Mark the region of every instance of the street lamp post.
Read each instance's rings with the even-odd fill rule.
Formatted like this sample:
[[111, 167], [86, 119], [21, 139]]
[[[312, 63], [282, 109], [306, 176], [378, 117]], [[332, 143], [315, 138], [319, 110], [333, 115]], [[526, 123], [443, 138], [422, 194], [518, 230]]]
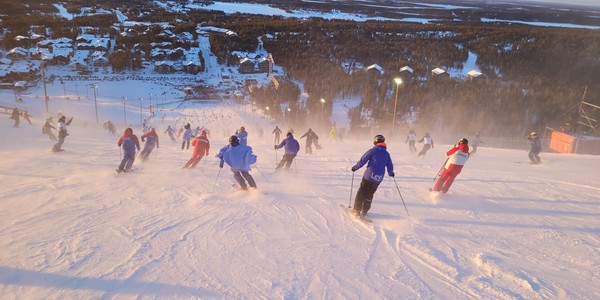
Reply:
[[391, 130], [390, 133], [393, 134], [394, 129], [396, 122], [396, 115], [398, 98], [398, 94], [399, 86], [402, 82], [402, 79], [400, 78], [394, 78], [394, 80], [396, 84], [396, 90], [394, 108], [392, 122]]
[[99, 124], [98, 116], [97, 99], [97, 92], [98, 84], [92, 84], [92, 86], [94, 90], [94, 95], [95, 111], [97, 124]]
[[48, 99], [46, 83], [45, 72], [45, 61], [42, 61], [41, 67], [42, 73], [43, 84], [44, 92], [44, 96], [46, 113], [48, 113], [49, 110], [48, 105]]
[[326, 101], [325, 99], [321, 98], [320, 100], [322, 108], [322, 111], [320, 120], [320, 124], [321, 130], [323, 130], [323, 126], [324, 110], [324, 105]]
[[142, 109], [142, 103], [143, 99], [141, 98], [139, 98], [140, 104], [140, 124], [143, 124]]
[[124, 118], [124, 122], [125, 126], [127, 125], [126, 110], [126, 103], [127, 97], [123, 96], [122, 98], [123, 100], [123, 104]]

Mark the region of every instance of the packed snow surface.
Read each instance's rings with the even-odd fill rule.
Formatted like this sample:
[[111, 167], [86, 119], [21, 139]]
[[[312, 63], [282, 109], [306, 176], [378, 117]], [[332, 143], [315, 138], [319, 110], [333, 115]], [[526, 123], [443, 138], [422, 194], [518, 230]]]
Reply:
[[[4, 299], [148, 299], [242, 298], [293, 299], [304, 298], [339, 299], [599, 299], [600, 255], [600, 158], [593, 156], [541, 153], [543, 165], [529, 165], [526, 151], [479, 147], [447, 194], [433, 195], [428, 191], [450, 145], [438, 145], [421, 158], [410, 153], [402, 137], [388, 138], [387, 145], [394, 162], [396, 178], [386, 177], [376, 193], [370, 215], [373, 222], [366, 225], [349, 217], [340, 206], [348, 206], [359, 185], [364, 168], [353, 174], [349, 169], [372, 144], [371, 136], [359, 138], [347, 133], [342, 141], [330, 141], [327, 133], [317, 130], [324, 148], [309, 155], [302, 150], [289, 172], [274, 173], [275, 164], [283, 152], [273, 150], [273, 121], [246, 106], [227, 104], [185, 104], [176, 109], [158, 111], [154, 118], [129, 106], [128, 117], [136, 134], [140, 137], [139, 119], [144, 116], [160, 135], [160, 148], [153, 151], [148, 162], [136, 161], [134, 173], [116, 174], [121, 154], [116, 142], [122, 130], [123, 108], [102, 102], [100, 123], [109, 118], [118, 125], [118, 135], [111, 135], [94, 122], [94, 101], [51, 100], [51, 116], [59, 111], [74, 118], [61, 153], [50, 152], [53, 143], [40, 132], [45, 119], [42, 101], [27, 97], [19, 107], [33, 113], [32, 126], [23, 121], [16, 129], [6, 114], [0, 120], [0, 293]], [[228, 168], [219, 169], [215, 154], [240, 125], [249, 131], [249, 142], [259, 159], [252, 173], [259, 186], [257, 191], [243, 192], [233, 189], [234, 178]], [[192, 150], [181, 150], [180, 138], [173, 143], [164, 132], [167, 125], [179, 127], [185, 123], [210, 128], [211, 154], [194, 169], [182, 169]], [[308, 128], [295, 128], [297, 139]], [[128, 87], [110, 89], [116, 96]], [[10, 94], [4, 94], [4, 103], [10, 103]], [[288, 124], [278, 124], [284, 131]], [[259, 137], [259, 127], [266, 133]]]

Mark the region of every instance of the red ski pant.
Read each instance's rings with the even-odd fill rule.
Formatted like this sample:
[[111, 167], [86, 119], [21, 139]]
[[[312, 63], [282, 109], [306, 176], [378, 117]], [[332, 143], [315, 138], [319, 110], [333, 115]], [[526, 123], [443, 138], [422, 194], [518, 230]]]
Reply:
[[441, 191], [445, 193], [448, 191], [452, 184], [454, 180], [461, 171], [463, 166], [461, 165], [450, 165], [446, 170], [445, 168], [441, 175], [436, 182], [433, 188], [433, 191]]

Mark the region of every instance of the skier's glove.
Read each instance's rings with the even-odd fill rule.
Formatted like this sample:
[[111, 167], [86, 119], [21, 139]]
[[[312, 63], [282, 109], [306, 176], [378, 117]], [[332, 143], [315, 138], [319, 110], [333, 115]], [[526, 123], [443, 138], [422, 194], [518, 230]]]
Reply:
[[224, 160], [222, 158], [219, 165], [220, 168], [223, 168], [224, 164]]
[[351, 169], [353, 173], [354, 172], [359, 169], [355, 166], [354, 165]]
[[275, 146], [274, 144], [274, 149], [277, 150], [278, 149], [276, 144]]
[[393, 172], [389, 173], [390, 178], [391, 177], [394, 177], [395, 176], [394, 172]]

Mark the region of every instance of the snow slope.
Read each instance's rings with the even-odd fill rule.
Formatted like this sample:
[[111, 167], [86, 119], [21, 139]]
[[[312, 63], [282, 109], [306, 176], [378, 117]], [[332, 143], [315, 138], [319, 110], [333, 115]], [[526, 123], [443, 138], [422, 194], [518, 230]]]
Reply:
[[[0, 280], [0, 299], [177, 299], [214, 298], [429, 299], [600, 299], [600, 234], [600, 159], [596, 156], [541, 154], [544, 165], [529, 166], [525, 151], [478, 148], [448, 194], [433, 197], [428, 190], [449, 146], [439, 144], [424, 157], [416, 158], [401, 141], [387, 140], [397, 173], [395, 181], [387, 176], [376, 193], [371, 214], [374, 223], [364, 224], [350, 219], [339, 206], [349, 204], [351, 191], [356, 192], [363, 169], [353, 178], [350, 168], [372, 144], [370, 138], [332, 143], [320, 132], [324, 149], [313, 155], [300, 154], [291, 173], [274, 174], [275, 163], [283, 153], [272, 150], [272, 122], [241, 107], [220, 104], [185, 106], [180, 110], [166, 111], [164, 124], [159, 117], [149, 120], [159, 131], [162, 145], [151, 154], [149, 162], [133, 164], [142, 169], [126, 175], [114, 172], [121, 158], [116, 138], [93, 123], [94, 101], [53, 101], [51, 109], [75, 116], [64, 146], [66, 152], [52, 153], [49, 138], [40, 135], [43, 118], [39, 100], [32, 96], [21, 105], [34, 113], [33, 126], [21, 121], [21, 128], [14, 128], [6, 115], [0, 115]], [[220, 170], [214, 155], [238, 126], [246, 126], [259, 161], [252, 173], [260, 189], [246, 194], [232, 189], [232, 173], [226, 168]], [[181, 151], [179, 142], [171, 142], [163, 132], [167, 124], [176, 122], [211, 128], [211, 156], [196, 169], [181, 170], [192, 150]], [[122, 109], [101, 102], [102, 119], [121, 119]], [[117, 95], [132, 85], [126, 82], [109, 90]], [[256, 132], [259, 125], [267, 132], [261, 139]], [[396, 182], [409, 211], [408, 216], [400, 198]], [[3, 103], [9, 103], [11, 94], [3, 94]], [[298, 137], [307, 128], [296, 128]], [[125, 128], [117, 121], [119, 133]]]

